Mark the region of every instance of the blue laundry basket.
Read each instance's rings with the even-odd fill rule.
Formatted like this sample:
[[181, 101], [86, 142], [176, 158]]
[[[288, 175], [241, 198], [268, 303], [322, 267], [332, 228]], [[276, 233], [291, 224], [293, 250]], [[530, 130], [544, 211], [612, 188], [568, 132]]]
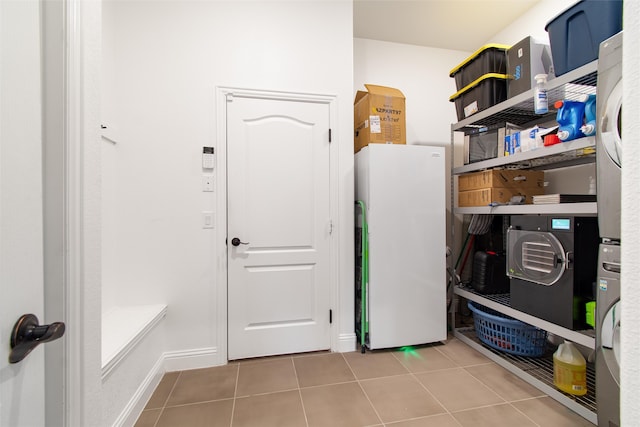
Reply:
[[497, 350], [520, 356], [539, 357], [543, 355], [546, 348], [547, 336], [547, 332], [535, 327], [473, 302], [469, 300], [468, 307], [473, 313], [475, 330], [478, 338], [484, 343]]

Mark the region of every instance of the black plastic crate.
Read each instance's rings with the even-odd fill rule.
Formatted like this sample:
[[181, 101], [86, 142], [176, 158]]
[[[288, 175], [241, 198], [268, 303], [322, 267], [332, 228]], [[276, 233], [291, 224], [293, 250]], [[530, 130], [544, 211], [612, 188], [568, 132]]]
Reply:
[[450, 77], [454, 77], [456, 84], [456, 90], [460, 90], [482, 76], [491, 73], [505, 74], [507, 71], [507, 51], [511, 46], [496, 44], [490, 44], [482, 47], [460, 64], [450, 71]]
[[490, 73], [482, 76], [449, 98], [449, 101], [455, 103], [458, 120], [462, 120], [480, 111], [482, 111], [507, 99], [507, 88], [508, 76], [504, 74]]

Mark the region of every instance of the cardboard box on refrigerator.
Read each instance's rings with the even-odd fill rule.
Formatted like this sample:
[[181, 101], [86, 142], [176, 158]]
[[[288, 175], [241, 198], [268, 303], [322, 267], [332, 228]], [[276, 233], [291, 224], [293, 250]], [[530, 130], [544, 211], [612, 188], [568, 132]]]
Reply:
[[356, 153], [365, 146], [371, 143], [400, 144], [406, 144], [406, 130], [405, 97], [401, 91], [397, 89], [378, 85], [365, 84], [367, 91], [358, 91], [354, 101], [354, 152]]

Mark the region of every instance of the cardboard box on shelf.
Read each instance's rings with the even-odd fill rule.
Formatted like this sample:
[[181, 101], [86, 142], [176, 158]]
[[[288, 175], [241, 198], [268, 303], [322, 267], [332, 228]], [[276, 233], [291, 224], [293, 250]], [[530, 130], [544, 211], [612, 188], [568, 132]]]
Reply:
[[484, 188], [475, 190], [463, 191], [459, 191], [458, 196], [458, 206], [461, 207], [487, 206], [493, 203], [504, 204], [508, 203], [513, 196], [525, 196], [524, 203], [531, 204], [534, 195], [539, 195], [544, 193], [544, 188], [531, 187], [518, 189], [510, 188]]
[[398, 89], [377, 85], [365, 84], [367, 91], [358, 91], [354, 101], [354, 152], [356, 153], [365, 146], [371, 143], [400, 144], [406, 144], [406, 129], [405, 98], [402, 92]]
[[[526, 189], [537, 189], [544, 190], [544, 171], [524, 170], [493, 169], [482, 171], [469, 173], [458, 176], [458, 187], [459, 191], [463, 191], [494, 188], [512, 189], [517, 192]], [[544, 194], [542, 193], [530, 193], [533, 194]]]

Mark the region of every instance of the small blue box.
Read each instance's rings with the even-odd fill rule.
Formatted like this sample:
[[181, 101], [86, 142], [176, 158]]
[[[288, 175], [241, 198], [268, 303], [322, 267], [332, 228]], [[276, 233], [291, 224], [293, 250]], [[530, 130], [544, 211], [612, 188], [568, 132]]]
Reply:
[[601, 42], [616, 34], [622, 30], [622, 16], [623, 4], [622, 0], [581, 0], [571, 7], [550, 21], [545, 28], [549, 35], [555, 75], [559, 76], [588, 63], [598, 58], [599, 46]]

